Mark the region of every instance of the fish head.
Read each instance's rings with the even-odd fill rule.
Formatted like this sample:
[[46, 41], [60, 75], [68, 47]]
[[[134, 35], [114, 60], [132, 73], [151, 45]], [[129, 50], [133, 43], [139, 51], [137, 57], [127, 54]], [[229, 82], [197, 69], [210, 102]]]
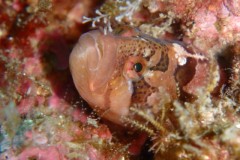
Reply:
[[105, 35], [99, 31], [95, 30], [82, 35], [73, 50], [70, 56], [70, 68], [74, 83], [79, 93], [90, 105], [94, 109], [101, 114], [102, 117], [117, 124], [124, 125], [120, 117], [129, 115], [129, 109], [131, 105], [136, 104], [140, 105], [144, 107], [148, 107], [154, 104], [156, 97], [159, 97], [159, 88], [164, 88], [172, 97], [176, 96], [174, 73], [177, 63], [175, 59], [173, 51], [167, 46], [147, 41], [137, 38], [123, 37], [111, 35]]

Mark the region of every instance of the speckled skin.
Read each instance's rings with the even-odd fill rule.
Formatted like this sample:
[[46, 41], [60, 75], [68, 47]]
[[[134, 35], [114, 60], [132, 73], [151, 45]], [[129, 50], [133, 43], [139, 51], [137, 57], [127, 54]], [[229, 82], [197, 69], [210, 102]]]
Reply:
[[[147, 98], [154, 92], [158, 92], [158, 87], [164, 87], [170, 94], [174, 98], [176, 98], [176, 89], [175, 91], [176, 86], [174, 77], [174, 73], [177, 66], [176, 60], [171, 50], [170, 46], [163, 45], [149, 41], [135, 38], [131, 39], [122, 39], [118, 48], [118, 56], [117, 58], [119, 63], [123, 63], [119, 67], [118, 74], [125, 73], [128, 78], [127, 70], [125, 70], [123, 66], [127, 63], [131, 63], [142, 62], [144, 65], [143, 72], [137, 73], [139, 77], [136, 81], [132, 77], [133, 90], [132, 99], [131, 104], [137, 104], [143, 106], [150, 106], [147, 102]], [[170, 83], [168, 85], [164, 85], [165, 80], [163, 79], [168, 79]], [[137, 59], [130, 60], [134, 57]], [[133, 68], [129, 68], [134, 72]]]

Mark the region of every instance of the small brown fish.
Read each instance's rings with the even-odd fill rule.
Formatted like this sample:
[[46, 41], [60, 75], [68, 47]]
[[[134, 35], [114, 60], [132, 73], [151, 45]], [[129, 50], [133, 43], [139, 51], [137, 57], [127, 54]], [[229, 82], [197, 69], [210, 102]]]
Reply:
[[186, 53], [186, 52], [179, 44], [166, 43], [162, 43], [141, 38], [131, 37], [125, 37], [110, 35], [105, 35], [99, 31], [95, 30], [82, 35], [73, 50], [70, 57], [70, 67], [75, 85], [80, 95], [94, 108], [104, 112], [103, 117], [117, 124], [122, 124], [121, 116], [128, 116], [130, 106], [136, 104], [142, 107], [150, 107], [158, 103], [161, 98], [161, 94], [165, 93], [169, 95], [170, 99], [177, 99], [177, 92], [175, 72], [179, 65], [183, 65], [186, 63], [186, 59], [179, 54], [179, 51]]

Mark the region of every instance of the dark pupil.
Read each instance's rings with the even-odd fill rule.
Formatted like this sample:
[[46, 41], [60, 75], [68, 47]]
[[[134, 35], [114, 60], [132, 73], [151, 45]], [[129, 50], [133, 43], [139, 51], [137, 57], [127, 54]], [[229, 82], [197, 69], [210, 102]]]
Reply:
[[135, 68], [133, 69], [137, 72], [140, 72], [141, 71], [143, 66], [142, 65], [141, 63], [135, 63], [133, 67]]

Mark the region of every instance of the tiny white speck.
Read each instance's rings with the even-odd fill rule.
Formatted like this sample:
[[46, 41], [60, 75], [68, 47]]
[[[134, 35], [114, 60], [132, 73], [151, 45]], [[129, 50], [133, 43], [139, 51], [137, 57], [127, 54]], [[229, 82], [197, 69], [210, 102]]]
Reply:
[[179, 65], [181, 65], [181, 66], [186, 64], [187, 60], [185, 57], [179, 57], [178, 60]]
[[151, 50], [148, 48], [146, 48], [144, 52], [144, 57], [146, 57], [150, 55], [151, 54]]
[[26, 94], [29, 95], [31, 92], [32, 88], [30, 87], [29, 87]]
[[240, 123], [238, 123], [237, 125], [236, 123], [236, 128], [240, 129]]

